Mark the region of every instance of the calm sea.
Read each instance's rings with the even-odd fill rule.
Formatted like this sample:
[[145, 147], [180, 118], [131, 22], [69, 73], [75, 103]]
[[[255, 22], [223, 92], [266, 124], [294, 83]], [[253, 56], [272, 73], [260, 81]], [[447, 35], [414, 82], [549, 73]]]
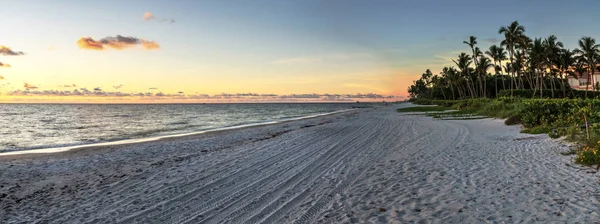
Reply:
[[103, 142], [187, 133], [240, 125], [273, 121], [314, 115], [353, 108], [357, 104], [333, 103], [309, 103], [287, 104], [166, 104], [122, 105], [50, 104], [0, 104], [0, 152], [26, 150], [55, 147], [79, 145]]

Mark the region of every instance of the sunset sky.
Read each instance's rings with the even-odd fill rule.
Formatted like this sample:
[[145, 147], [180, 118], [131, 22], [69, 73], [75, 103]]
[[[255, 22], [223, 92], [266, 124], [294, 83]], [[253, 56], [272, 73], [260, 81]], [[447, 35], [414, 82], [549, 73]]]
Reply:
[[21, 0], [0, 2], [0, 56], [0, 102], [83, 102], [89, 99], [113, 102], [163, 98], [176, 101], [197, 100], [216, 95], [243, 93], [287, 95], [296, 94], [345, 94], [350, 95], [371, 93], [386, 96], [407, 96], [406, 88], [428, 67], [436, 74], [462, 51], [471, 51], [461, 42], [471, 35], [477, 36], [482, 49], [499, 42], [498, 28], [517, 20], [527, 29], [526, 34], [531, 37], [545, 37], [553, 33], [569, 48], [575, 48], [578, 39], [585, 35], [600, 38], [598, 27], [600, 0], [582, 0], [575, 4], [568, 1], [512, 0], [494, 2], [477, 0], [448, 1], [350, 0], [196, 0], [132, 1]]

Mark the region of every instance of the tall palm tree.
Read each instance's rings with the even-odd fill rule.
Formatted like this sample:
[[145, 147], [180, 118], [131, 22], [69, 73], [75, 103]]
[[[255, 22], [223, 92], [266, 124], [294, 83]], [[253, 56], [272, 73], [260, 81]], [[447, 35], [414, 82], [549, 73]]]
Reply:
[[544, 97], [543, 96], [543, 82], [542, 77], [543, 71], [543, 67], [545, 60], [545, 49], [543, 44], [543, 40], [540, 38], [535, 38], [531, 47], [528, 53], [530, 58], [528, 62], [531, 69], [535, 78], [534, 97], [539, 87], [540, 94], [540, 98]]
[[[474, 98], [476, 93], [474, 89], [473, 81], [469, 73], [470, 73], [470, 66], [472, 62], [472, 60], [470, 56], [463, 52], [464, 53], [462, 53], [458, 55], [458, 59], [456, 60], [453, 59], [453, 61], [461, 72], [463, 77], [467, 78], [467, 86], [469, 89], [469, 93], [470, 91], [471, 98]], [[469, 82], [470, 80], [470, 84], [469, 86]]]
[[588, 81], [586, 87], [586, 91], [585, 95], [587, 98], [587, 92], [589, 88], [589, 84], [592, 80], [593, 74], [596, 69], [596, 65], [600, 56], [600, 45], [596, 43], [595, 39], [590, 37], [582, 37], [578, 43], [580, 48], [575, 49], [573, 52], [578, 55], [579, 60], [580, 60], [586, 64], [588, 68], [588, 75], [587, 79]]
[[[470, 36], [468, 41], [463, 41], [463, 43], [468, 45], [471, 49], [472, 51], [472, 55], [471, 57], [476, 68], [477, 68], [478, 64], [478, 60], [477, 62], [478, 57], [477, 53], [478, 53], [475, 46], [477, 45], [477, 38], [474, 36]], [[482, 86], [481, 81], [478, 77], [478, 81], [480, 86], [480, 91], [482, 91]]]
[[554, 97], [554, 72], [555, 68], [554, 68], [557, 63], [559, 59], [558, 57], [559, 53], [564, 46], [562, 42], [558, 41], [557, 37], [553, 35], [548, 36], [545, 40], [544, 38], [543, 44], [545, 52], [545, 58], [544, 63], [546, 67], [550, 72], [551, 84], [551, 88], [552, 92], [551, 93], [552, 97]]
[[[564, 82], [564, 81], [567, 77], [567, 73], [569, 72], [569, 68], [575, 65], [575, 61], [573, 52], [567, 49], [564, 49], [559, 52], [558, 58], [560, 74], [562, 90], [563, 92], [563, 97], [566, 98], [566, 88]], [[572, 87], [571, 90], [572, 92]]]
[[527, 51], [532, 47], [533, 41], [532, 39], [528, 37], [523, 33], [522, 32], [520, 36], [518, 36], [517, 41], [514, 48], [518, 49], [517, 53], [514, 54], [520, 53], [520, 54], [522, 58], [518, 58], [515, 60], [521, 60], [523, 65], [524, 65], [521, 69], [516, 71], [517, 75], [520, 76], [518, 80], [521, 88], [525, 88], [524, 85], [524, 81], [523, 77], [527, 72], [526, 62], [528, 59]]
[[[498, 94], [498, 87], [497, 83], [498, 75], [503, 72], [502, 71], [502, 60], [506, 60], [506, 53], [503, 48], [496, 45], [492, 45], [488, 48], [490, 49], [484, 53], [489, 57], [493, 59], [495, 71], [496, 78], [494, 79], [495, 81], [495, 91], [496, 97]], [[503, 76], [502, 77], [502, 83], [504, 88], [502, 89], [505, 89]]]
[[481, 72], [482, 76], [483, 80], [484, 78], [485, 84], [483, 89], [484, 93], [483, 96], [486, 97], [487, 93], [487, 70], [494, 67], [494, 65], [489, 58], [482, 56], [480, 56], [479, 62], [477, 70]]
[[486, 79], [484, 79], [485, 77], [485, 71], [483, 71], [479, 70], [479, 61], [478, 59], [484, 56], [484, 55], [480, 49], [479, 47], [475, 47], [473, 57], [473, 61], [477, 61], [477, 63], [475, 63], [475, 70], [476, 76], [479, 81], [480, 92], [480, 96], [484, 97], [488, 97], [486, 95], [486, 86], [483, 82], [487, 83]]
[[[518, 38], [524, 34], [525, 30], [526, 29], [517, 22], [519, 21], [515, 21], [510, 24], [511, 25], [501, 27], [498, 31], [498, 34], [504, 34], [505, 38], [506, 39], [501, 42], [501, 46], [506, 46], [507, 49], [509, 54], [511, 64], [513, 64], [514, 63], [515, 45], [518, 41]], [[513, 91], [513, 84], [511, 81], [511, 97], [513, 97], [514, 96]], [[512, 77], [514, 77], [514, 69], [510, 71], [512, 71]], [[514, 78], [513, 78], [513, 82], [514, 82]]]

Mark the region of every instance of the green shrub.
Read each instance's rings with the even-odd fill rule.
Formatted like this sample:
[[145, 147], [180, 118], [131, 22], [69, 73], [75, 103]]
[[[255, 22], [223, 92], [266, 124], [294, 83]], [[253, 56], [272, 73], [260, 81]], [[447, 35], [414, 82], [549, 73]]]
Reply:
[[553, 129], [547, 126], [538, 126], [531, 128], [527, 129], [523, 129], [521, 132], [521, 133], [536, 134], [549, 134], [552, 130]]
[[585, 146], [578, 152], [577, 153], [577, 157], [575, 158], [575, 162], [582, 165], [589, 166], [596, 165], [600, 165], [600, 153], [598, 153], [598, 150], [599, 146], [592, 147], [586, 146]]
[[504, 121], [505, 125], [516, 125], [521, 123], [521, 121], [519, 117], [517, 116], [509, 116], [511, 117], [507, 117], [509, 118]]

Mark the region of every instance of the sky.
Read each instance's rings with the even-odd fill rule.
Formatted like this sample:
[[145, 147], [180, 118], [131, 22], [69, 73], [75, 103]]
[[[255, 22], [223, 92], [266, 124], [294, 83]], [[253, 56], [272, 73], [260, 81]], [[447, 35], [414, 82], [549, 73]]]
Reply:
[[529, 37], [545, 37], [553, 33], [569, 48], [574, 48], [582, 36], [600, 37], [597, 27], [599, 0], [559, 1], [523, 0], [488, 1], [474, 0], [441, 1], [425, 0], [212, 0], [83, 1], [71, 0], [0, 0], [0, 23], [3, 29], [0, 35], [0, 96], [0, 102], [143, 102], [264, 101], [384, 99], [397, 100], [407, 95], [407, 87], [428, 68], [437, 73], [461, 52], [471, 52], [462, 42], [472, 35], [477, 37], [480, 48], [486, 49], [492, 44], [498, 44], [502, 37], [497, 30], [517, 19], [525, 28]]

